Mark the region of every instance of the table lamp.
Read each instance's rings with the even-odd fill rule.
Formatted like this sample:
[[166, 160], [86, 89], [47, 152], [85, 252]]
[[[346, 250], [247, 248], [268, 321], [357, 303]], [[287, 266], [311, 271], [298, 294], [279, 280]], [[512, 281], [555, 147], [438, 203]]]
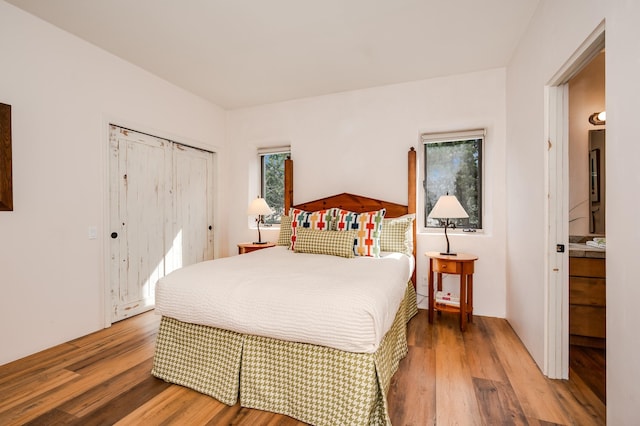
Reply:
[[250, 203], [247, 212], [248, 216], [258, 216], [256, 217], [258, 232], [258, 241], [252, 243], [257, 244], [265, 244], [268, 243], [261, 240], [260, 225], [264, 215], [268, 215], [274, 213], [263, 198], [258, 197]]
[[439, 253], [442, 255], [447, 255], [454, 256], [457, 254], [450, 252], [450, 246], [447, 233], [447, 228], [450, 226], [456, 226], [450, 222], [450, 219], [464, 218], [468, 218], [469, 216], [455, 196], [446, 194], [440, 197], [431, 212], [429, 213], [428, 218], [441, 219], [446, 219], [445, 228], [445, 236], [447, 244], [447, 248], [446, 253]]

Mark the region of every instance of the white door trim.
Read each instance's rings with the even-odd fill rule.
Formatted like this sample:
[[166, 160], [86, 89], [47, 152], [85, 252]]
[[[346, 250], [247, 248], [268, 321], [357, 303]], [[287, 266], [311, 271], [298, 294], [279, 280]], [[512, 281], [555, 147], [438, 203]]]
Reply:
[[[547, 337], [545, 341], [545, 355], [544, 366], [545, 374], [551, 378], [568, 378], [568, 207], [568, 83], [558, 86], [548, 87], [546, 93], [548, 101], [547, 139], [548, 143], [548, 164], [547, 201], [548, 205], [547, 226], [548, 232], [546, 245], [548, 253], [546, 260], [547, 280], [545, 305]], [[557, 244], [565, 245], [564, 252], [557, 252]]]
[[[544, 374], [553, 379], [568, 379], [569, 345], [569, 336], [568, 317], [569, 309], [568, 296], [569, 292], [568, 277], [568, 202], [569, 195], [568, 174], [568, 81], [587, 65], [605, 46], [605, 25], [604, 20], [581, 45], [554, 76], [545, 88], [545, 137], [548, 142], [547, 171], [547, 232], [545, 245], [547, 249], [545, 283], [545, 343]], [[556, 244], [565, 244], [565, 253], [557, 253]]]

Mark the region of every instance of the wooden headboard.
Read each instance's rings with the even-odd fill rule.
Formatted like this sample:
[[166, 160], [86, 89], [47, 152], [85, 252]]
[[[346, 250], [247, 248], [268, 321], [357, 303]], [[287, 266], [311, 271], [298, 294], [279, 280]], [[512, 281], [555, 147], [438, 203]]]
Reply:
[[386, 211], [385, 217], [399, 217], [408, 213], [408, 206], [348, 193], [339, 194], [308, 202], [295, 205], [293, 207], [308, 211], [315, 211], [323, 209], [335, 207], [359, 213], [379, 210], [385, 207]]
[[[386, 201], [348, 193], [343, 193], [299, 204], [293, 204], [293, 160], [289, 159], [285, 160], [285, 199], [284, 210], [287, 214], [291, 207], [299, 208], [308, 211], [314, 211], [332, 207], [336, 207], [360, 213], [377, 210], [384, 208], [386, 209], [385, 217], [391, 218], [400, 216], [411, 213], [416, 214], [416, 151], [412, 146], [408, 152], [407, 183], [407, 205], [403, 205]], [[416, 256], [416, 227], [414, 222], [413, 233], [413, 255]], [[415, 269], [412, 278], [414, 285], [416, 276]]]

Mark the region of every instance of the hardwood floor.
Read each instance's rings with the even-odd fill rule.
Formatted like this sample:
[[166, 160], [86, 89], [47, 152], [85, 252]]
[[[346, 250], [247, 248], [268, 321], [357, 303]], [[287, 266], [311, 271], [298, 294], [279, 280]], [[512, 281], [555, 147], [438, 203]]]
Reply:
[[[487, 425], [502, 424], [527, 425], [592, 425], [605, 424], [605, 407], [603, 401], [589, 388], [584, 377], [573, 374], [570, 381], [549, 380], [543, 376], [507, 322], [496, 318], [476, 317], [465, 333], [460, 333], [456, 315], [444, 314], [429, 327], [426, 312], [422, 310], [408, 325], [410, 350], [392, 381], [388, 397], [392, 425]], [[169, 424], [194, 425], [303, 425], [290, 417], [234, 406], [230, 407], [197, 392], [153, 378], [150, 374], [155, 338], [159, 317], [152, 313], [145, 313], [103, 330], [0, 367], [0, 425], [52, 425], [56, 424], [111, 425]]]
[[605, 349], [586, 347], [584, 346], [570, 345], [569, 354], [569, 376], [571, 381], [575, 377], [583, 381], [605, 405], [606, 403], [606, 354]]

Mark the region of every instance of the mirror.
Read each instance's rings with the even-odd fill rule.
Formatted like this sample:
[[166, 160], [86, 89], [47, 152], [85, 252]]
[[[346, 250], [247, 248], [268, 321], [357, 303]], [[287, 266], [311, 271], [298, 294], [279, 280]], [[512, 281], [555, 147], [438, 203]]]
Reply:
[[605, 145], [606, 129], [589, 130], [589, 146], [590, 200], [590, 211], [589, 230], [591, 234], [605, 234], [605, 217], [606, 193], [605, 152]]

